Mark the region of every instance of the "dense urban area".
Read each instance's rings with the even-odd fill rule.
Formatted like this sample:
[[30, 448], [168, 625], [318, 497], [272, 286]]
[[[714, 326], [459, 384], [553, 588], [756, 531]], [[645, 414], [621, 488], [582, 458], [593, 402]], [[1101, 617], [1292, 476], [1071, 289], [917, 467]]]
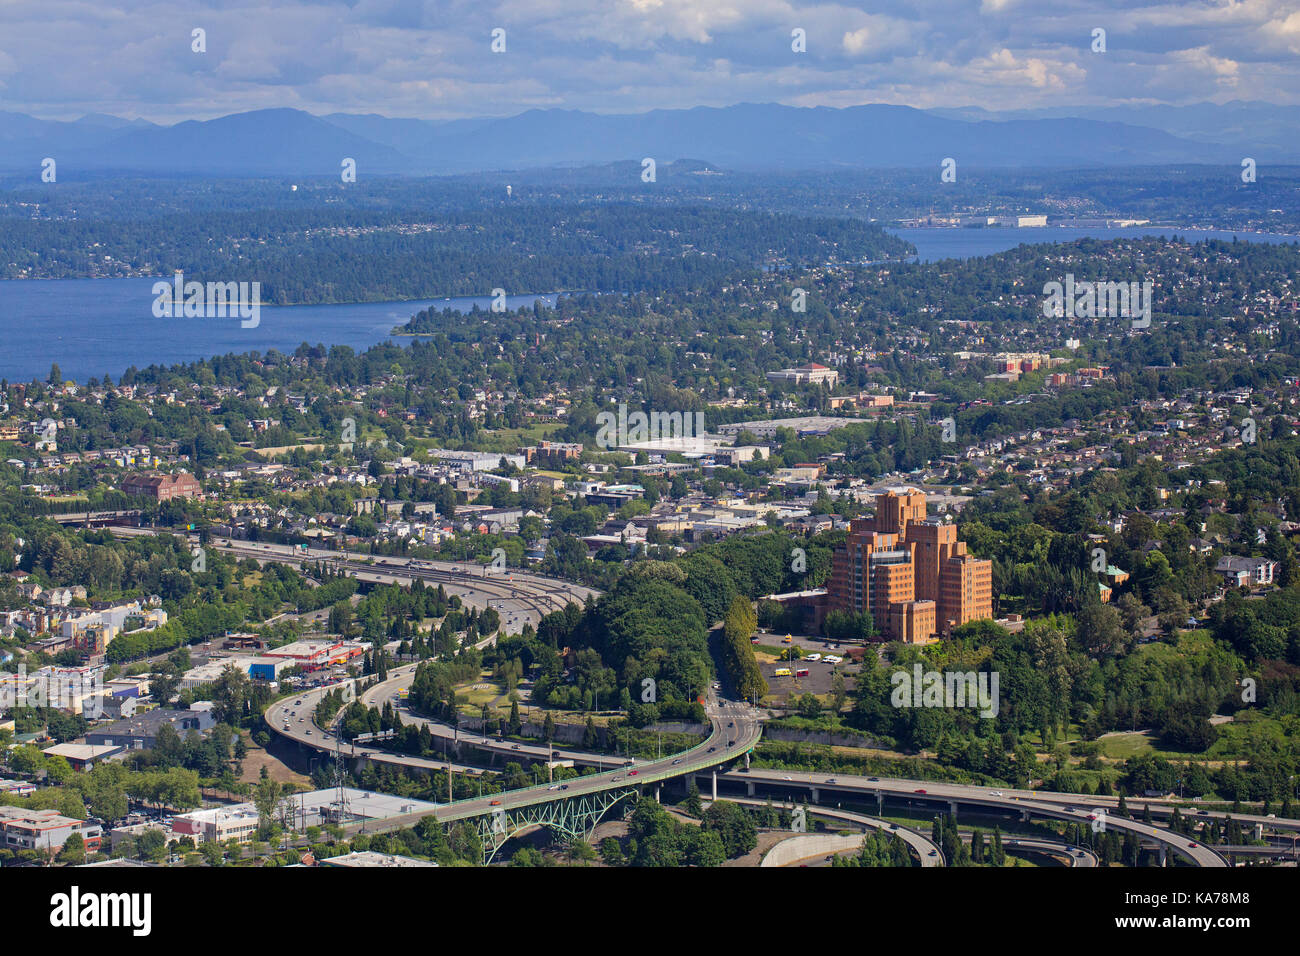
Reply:
[[[490, 308], [419, 310], [371, 349], [316, 345], [137, 368], [72, 382], [54, 364], [45, 380], [0, 383], [0, 865], [269, 866], [1295, 866], [1300, 699], [1300, 246], [1177, 235], [1045, 242], [1041, 230], [1060, 218], [1188, 223], [1184, 201], [1104, 207], [1081, 172], [1058, 180], [1059, 198], [1025, 207], [1019, 173], [949, 209], [917, 202], [906, 176], [892, 182], [883, 224], [845, 214], [853, 189], [836, 180], [799, 215], [810, 182], [779, 178], [747, 209], [692, 184], [662, 203], [556, 185], [546, 201], [505, 206], [446, 183], [423, 227], [411, 217], [421, 191], [399, 179], [331, 212], [276, 207], [262, 185], [216, 188], [209, 212], [176, 215], [176, 229], [114, 217], [150, 185], [131, 182], [80, 218], [59, 215], [67, 194], [0, 232], [0, 265], [9, 277], [185, 274], [261, 280], [268, 304], [493, 293]], [[1023, 230], [1025, 243], [996, 254], [927, 262], [883, 225]], [[507, 308], [504, 293], [564, 292], [553, 303]], [[1219, 223], [1261, 225], [1223, 199]]]

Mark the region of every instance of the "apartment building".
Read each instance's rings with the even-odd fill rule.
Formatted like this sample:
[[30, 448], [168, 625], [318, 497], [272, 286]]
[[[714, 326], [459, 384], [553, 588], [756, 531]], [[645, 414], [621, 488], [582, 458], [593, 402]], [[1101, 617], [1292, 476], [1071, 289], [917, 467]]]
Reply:
[[919, 644], [927, 643], [969, 621], [992, 617], [992, 562], [967, 555], [965, 543], [958, 541], [956, 527], [939, 517], [926, 517], [926, 494], [914, 488], [892, 488], [877, 498], [875, 517], [852, 520], [844, 547], [835, 553], [827, 589], [827, 608], [869, 612], [887, 639]]

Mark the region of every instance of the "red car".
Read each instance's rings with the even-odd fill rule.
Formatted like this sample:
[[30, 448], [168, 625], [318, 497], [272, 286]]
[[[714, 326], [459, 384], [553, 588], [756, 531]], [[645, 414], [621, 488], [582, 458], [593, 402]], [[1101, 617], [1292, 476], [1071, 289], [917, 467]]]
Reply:
[[628, 774], [629, 777], [638, 775], [640, 771], [636, 770], [631, 770]]
[[916, 794], [920, 794], [924, 795], [928, 792], [924, 789], [918, 789], [914, 790], [915, 795]]

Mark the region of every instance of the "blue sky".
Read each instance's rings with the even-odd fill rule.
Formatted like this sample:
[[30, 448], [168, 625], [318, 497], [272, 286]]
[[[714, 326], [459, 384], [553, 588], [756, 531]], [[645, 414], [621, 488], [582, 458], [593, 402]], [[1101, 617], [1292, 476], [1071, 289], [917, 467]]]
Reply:
[[[1300, 0], [1209, 0], [1155, 4], [1139, 0], [917, 0], [906, 3], [850, 3], [761, 0], [312, 0], [266, 3], [219, 0], [116, 3], [109, 0], [5, 0], [0, 5], [0, 108], [55, 119], [100, 112], [167, 122], [274, 106], [426, 118], [511, 115], [533, 107], [618, 112], [755, 102], [834, 106], [889, 102], [920, 107], [981, 106], [990, 109], [1247, 100], [1300, 105]], [[206, 30], [207, 53], [191, 52], [191, 30]], [[490, 52], [492, 29], [505, 29], [506, 53]], [[791, 30], [805, 30], [807, 53], [791, 51]], [[1093, 29], [1106, 30], [1106, 53], [1091, 50]]]

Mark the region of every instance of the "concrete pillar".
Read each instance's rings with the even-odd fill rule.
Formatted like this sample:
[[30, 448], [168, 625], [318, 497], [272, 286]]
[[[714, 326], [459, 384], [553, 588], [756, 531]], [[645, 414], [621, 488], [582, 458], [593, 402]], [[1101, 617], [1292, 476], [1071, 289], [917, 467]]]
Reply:
[[661, 789], [660, 785], [656, 784], [655, 791], [655, 799], [658, 804], [660, 801], [660, 793]]
[[1020, 818], [1021, 822], [1028, 822], [1030, 818], [1030, 815], [1028, 811], [1022, 809], [1020, 812]]
[[747, 750], [745, 754], [744, 753], [745, 766], [747, 770], [750, 769], [750, 754]]
[[958, 810], [958, 805], [957, 801], [949, 801], [949, 806], [950, 812], [954, 818], [957, 816]]
[[1167, 845], [1162, 842], [1158, 844], [1159, 865], [1164, 868], [1167, 864]]
[[718, 799], [717, 786], [717, 771], [715, 770], [711, 773], [712, 781], [712, 800], [716, 801]]
[[755, 796], [755, 784], [751, 781], [746, 781], [747, 795], [751, 797]]
[[815, 788], [811, 788], [811, 802], [815, 804], [819, 803], [819, 793], [818, 789], [814, 787]]

